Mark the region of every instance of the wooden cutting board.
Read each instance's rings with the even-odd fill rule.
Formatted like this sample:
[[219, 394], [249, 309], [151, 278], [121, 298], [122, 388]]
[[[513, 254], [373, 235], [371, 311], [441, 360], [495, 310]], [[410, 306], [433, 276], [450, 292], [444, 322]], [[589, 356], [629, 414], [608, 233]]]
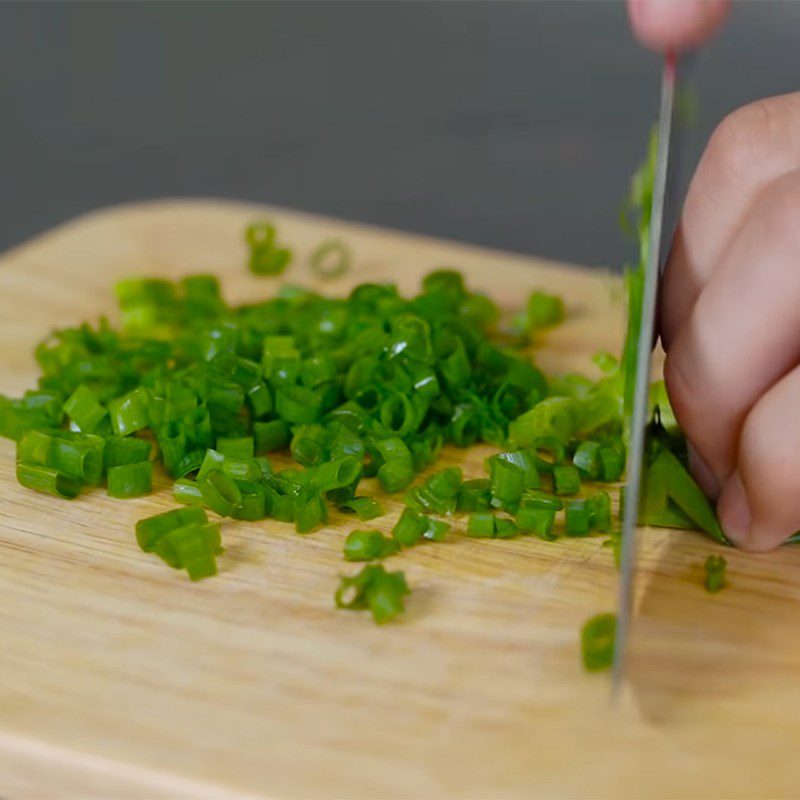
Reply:
[[[7, 797], [709, 797], [798, 796], [800, 773], [795, 754], [800, 718], [800, 548], [755, 557], [728, 551], [730, 587], [713, 598], [701, 587], [703, 559], [719, 548], [697, 534], [659, 530], [646, 532], [629, 700], [612, 712], [608, 705], [608, 676], [584, 674], [579, 663], [578, 630], [588, 615], [615, 608], [616, 572], [601, 538], [546, 543], [532, 538], [488, 542], [466, 539], [459, 521], [447, 544], [418, 547], [393, 559], [414, 588], [403, 622], [379, 628], [366, 615], [336, 610], [331, 599], [339, 574], [357, 571], [341, 559], [342, 540], [353, 523], [335, 515], [327, 529], [303, 538], [284, 524], [224, 522], [220, 577], [195, 584], [138, 550], [132, 533], [136, 519], [173, 506], [165, 480], [150, 498], [112, 502], [100, 489], [70, 503], [25, 491], [14, 482], [14, 444], [1, 440], [0, 462], [0, 795]], [[517, 308], [536, 285], [565, 294], [569, 302], [569, 321], [549, 337], [536, 357], [547, 370], [589, 369], [592, 351], [617, 348], [622, 334], [619, 288], [608, 276], [537, 260], [263, 207], [208, 201], [175, 201], [110, 209], [76, 220], [0, 258], [0, 392], [18, 394], [35, 383], [32, 348], [50, 329], [113, 313], [112, 284], [128, 275], [177, 276], [211, 270], [223, 277], [226, 297], [239, 302], [274, 293], [274, 280], [252, 278], [244, 268], [243, 227], [253, 219], [269, 217], [300, 256], [289, 280], [313, 284], [304, 261], [315, 244], [332, 235], [351, 242], [358, 265], [345, 279], [319, 287], [336, 294], [363, 280], [392, 280], [410, 292], [431, 267], [456, 266], [508, 308]], [[479, 477], [485, 449], [447, 452], [446, 460]], [[375, 523], [389, 530], [399, 505], [390, 501], [391, 514]]]

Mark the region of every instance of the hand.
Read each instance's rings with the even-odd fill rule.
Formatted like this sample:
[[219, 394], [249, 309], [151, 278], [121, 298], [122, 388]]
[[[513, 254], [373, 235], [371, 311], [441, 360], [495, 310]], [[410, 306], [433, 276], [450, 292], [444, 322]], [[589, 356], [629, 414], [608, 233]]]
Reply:
[[723, 529], [734, 543], [753, 552], [772, 549], [800, 528], [800, 92], [760, 101], [733, 112], [714, 132], [691, 183], [666, 268], [661, 295], [661, 336], [666, 350], [665, 377], [673, 407], [691, 445], [690, 467], [704, 490], [715, 500]]
[[635, 35], [644, 44], [652, 49], [660, 51], [679, 50], [695, 47], [711, 36], [721, 24], [728, 12], [730, 5], [729, 0], [628, 0], [628, 12]]

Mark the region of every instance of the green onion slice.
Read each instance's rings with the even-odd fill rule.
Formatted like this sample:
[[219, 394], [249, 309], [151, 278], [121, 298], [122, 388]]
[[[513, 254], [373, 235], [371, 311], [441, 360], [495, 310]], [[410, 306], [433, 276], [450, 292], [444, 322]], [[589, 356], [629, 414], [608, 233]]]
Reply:
[[322, 242], [312, 253], [309, 260], [310, 267], [318, 276], [328, 279], [338, 277], [348, 271], [352, 263], [352, 254], [349, 247], [340, 239], [332, 239]]

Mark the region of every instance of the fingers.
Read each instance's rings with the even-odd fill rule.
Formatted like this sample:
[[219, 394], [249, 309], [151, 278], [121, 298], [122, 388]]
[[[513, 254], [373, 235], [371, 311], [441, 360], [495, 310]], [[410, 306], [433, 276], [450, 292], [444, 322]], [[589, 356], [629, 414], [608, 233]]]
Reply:
[[800, 528], [800, 416], [797, 411], [800, 394], [800, 367], [796, 367], [766, 393], [755, 405], [744, 423], [738, 450], [737, 467], [723, 488], [718, 505], [720, 521], [728, 537], [738, 546], [751, 551], [765, 551], [775, 548]]
[[720, 264], [724, 253], [763, 190], [782, 175], [800, 167], [800, 92], [752, 103], [730, 114], [715, 131], [693, 177], [685, 202], [681, 220], [668, 261], [661, 291], [661, 337], [667, 349], [688, 317], [700, 293]]
[[[738, 437], [747, 414], [765, 392], [800, 362], [800, 269], [800, 169], [774, 182], [763, 194], [731, 244], [668, 350], [664, 375], [676, 415], [699, 457], [711, 471], [713, 482], [705, 475], [704, 488], [713, 496], [717, 487], [724, 486], [736, 468]], [[702, 467], [694, 473], [703, 480]]]
[[658, 51], [673, 50], [680, 50], [697, 46], [712, 35], [720, 25], [729, 11], [730, 3], [726, 0], [628, 0], [628, 13], [636, 36], [645, 45]]

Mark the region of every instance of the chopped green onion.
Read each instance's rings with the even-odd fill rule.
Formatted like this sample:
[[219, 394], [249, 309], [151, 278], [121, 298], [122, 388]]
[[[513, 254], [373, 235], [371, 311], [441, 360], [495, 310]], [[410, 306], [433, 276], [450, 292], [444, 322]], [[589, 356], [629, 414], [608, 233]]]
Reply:
[[565, 534], [570, 537], [578, 537], [589, 536], [591, 529], [591, 511], [588, 501], [584, 499], [572, 500], [567, 502], [565, 512]]
[[523, 490], [532, 489], [538, 489], [540, 486], [540, 481], [537, 466], [538, 457], [529, 451], [523, 450], [519, 450], [511, 452], [502, 452], [495, 457], [516, 465], [523, 471]]
[[431, 474], [425, 482], [426, 489], [432, 496], [445, 500], [452, 500], [457, 498], [463, 481], [463, 473], [461, 468], [456, 466], [452, 466]]
[[362, 461], [354, 456], [346, 456], [340, 459], [322, 464], [315, 468], [313, 479], [313, 484], [322, 492], [326, 492], [351, 485], [359, 480], [362, 470]]
[[438, 366], [446, 384], [452, 389], [457, 389], [467, 384], [472, 374], [470, 362], [463, 340], [453, 333], [448, 336], [440, 335], [436, 342], [437, 355], [439, 359]]
[[187, 505], [204, 505], [204, 500], [203, 495], [197, 482], [187, 478], [178, 478], [173, 485], [173, 497], [175, 501]]
[[423, 538], [435, 542], [441, 542], [445, 540], [445, 535], [450, 529], [450, 524], [442, 520], [438, 520], [428, 516], [423, 517], [425, 524], [425, 528], [423, 534]]
[[177, 464], [174, 469], [174, 476], [177, 478], [185, 477], [191, 473], [196, 472], [200, 469], [204, 460], [206, 451], [200, 450], [194, 450], [183, 455]]
[[253, 431], [255, 443], [255, 451], [258, 453], [270, 452], [283, 449], [288, 446], [291, 438], [291, 432], [289, 424], [285, 420], [279, 419], [266, 422], [255, 422], [253, 426]]
[[492, 498], [491, 502], [492, 506], [509, 510], [515, 510], [518, 506], [525, 484], [526, 472], [515, 463], [494, 455], [489, 461]]
[[265, 509], [267, 516], [283, 522], [294, 522], [295, 518], [295, 498], [290, 495], [282, 494], [272, 486], [265, 486]]
[[336, 607], [353, 610], [370, 610], [376, 622], [382, 624], [398, 616], [404, 609], [403, 597], [410, 593], [404, 574], [400, 572], [388, 573], [382, 565], [366, 565], [358, 575], [350, 577], [342, 576], [335, 597]]
[[182, 417], [196, 410], [196, 404], [197, 400], [194, 392], [178, 384], [159, 380], [150, 389], [150, 394], [147, 400], [147, 411], [150, 428], [155, 428], [174, 423], [180, 423]]
[[378, 530], [354, 530], [347, 537], [344, 547], [344, 558], [348, 561], [367, 561], [384, 558], [397, 552], [398, 546], [395, 541], [384, 536]]
[[283, 419], [291, 423], [308, 423], [315, 422], [319, 417], [322, 404], [322, 397], [315, 391], [299, 385], [282, 384], [276, 390], [275, 406], [277, 414]]
[[483, 511], [488, 511], [491, 507], [491, 480], [484, 478], [465, 481], [460, 488], [457, 500], [457, 510], [462, 512]]
[[328, 519], [327, 507], [322, 496], [318, 490], [310, 489], [297, 496], [294, 504], [295, 526], [297, 533], [304, 534], [309, 532], [320, 525], [326, 523]]
[[373, 498], [363, 497], [355, 497], [338, 504], [340, 510], [354, 512], [360, 521], [368, 521], [383, 516], [386, 512], [379, 502]]
[[466, 291], [462, 274], [456, 270], [450, 269], [439, 269], [431, 272], [423, 278], [423, 287], [426, 292], [433, 293], [439, 293], [452, 296], [460, 300]]
[[202, 478], [210, 471], [214, 469], [220, 470], [233, 479], [254, 482], [260, 481], [263, 476], [263, 464], [253, 459], [240, 459], [226, 456], [218, 451], [209, 449], [204, 457], [197, 476], [198, 480]]
[[520, 508], [539, 508], [550, 509], [554, 511], [560, 511], [564, 506], [564, 502], [559, 498], [545, 492], [536, 490], [526, 490], [521, 497]]
[[554, 509], [543, 507], [521, 507], [516, 516], [516, 522], [520, 532], [533, 534], [547, 541], [552, 541], [557, 538], [553, 531], [554, 522], [556, 513]]
[[509, 439], [512, 445], [518, 448], [532, 447], [538, 438], [551, 437], [560, 442], [565, 442], [575, 433], [578, 423], [578, 403], [574, 398], [553, 396], [542, 400], [509, 424]]
[[152, 444], [149, 440], [130, 437], [125, 438], [114, 436], [110, 436], [105, 439], [104, 456], [104, 468], [106, 472], [109, 468], [148, 460], [152, 449]]
[[102, 478], [105, 442], [103, 438], [90, 434], [75, 433], [66, 431], [58, 431], [53, 433], [50, 455], [52, 460], [51, 466], [61, 469], [66, 473], [79, 478], [89, 485], [99, 485]]
[[271, 392], [264, 382], [260, 381], [249, 388], [248, 387], [246, 397], [254, 418], [257, 419], [264, 417], [273, 411], [274, 403]]
[[140, 548], [146, 552], [152, 551], [157, 540], [166, 533], [175, 529], [187, 526], [204, 524], [208, 521], [205, 510], [197, 506], [192, 506], [185, 508], [174, 509], [164, 513], [139, 520], [136, 525], [136, 537]]
[[222, 552], [219, 523], [206, 523], [204, 524], [192, 524], [167, 531], [155, 541], [154, 550], [170, 567], [186, 569], [191, 580], [195, 581], [217, 574], [216, 555]]
[[395, 492], [407, 487], [412, 481], [414, 477], [414, 471], [411, 453], [401, 438], [391, 437], [376, 442], [376, 448], [385, 461], [378, 470], [377, 476], [383, 487], [388, 492]]
[[93, 433], [104, 418], [108, 415], [108, 411], [101, 404], [96, 393], [84, 384], [80, 384], [65, 402], [63, 407], [64, 411], [83, 433]]
[[551, 473], [555, 467], [564, 464], [565, 460], [566, 447], [562, 441], [553, 436], [541, 436], [534, 439], [531, 451], [536, 468], [540, 471], [546, 473]]
[[198, 478], [198, 483], [206, 506], [221, 516], [230, 516], [235, 508], [241, 503], [242, 497], [241, 492], [234, 479], [219, 469], [213, 469]]
[[249, 226], [246, 231], [246, 239], [249, 249], [249, 269], [253, 274], [265, 276], [272, 276], [281, 274], [290, 262], [292, 258], [292, 252], [287, 248], [276, 247], [275, 240], [276, 234], [274, 226], [268, 223], [256, 223]]
[[187, 447], [193, 449], [200, 449], [204, 451], [213, 445], [213, 433], [210, 415], [208, 409], [204, 407], [197, 407], [184, 414], [180, 421], [181, 426], [186, 434]]
[[267, 514], [266, 509], [266, 490], [259, 484], [246, 481], [237, 481], [236, 484], [241, 493], [241, 501], [233, 509], [231, 515], [233, 518], [243, 520], [260, 520], [266, 518]]
[[389, 341], [387, 345], [389, 358], [396, 358], [401, 357], [413, 361], [421, 361], [429, 364], [433, 359], [433, 351], [430, 333], [430, 327], [425, 319], [411, 314], [400, 314], [390, 320], [391, 333]]
[[588, 671], [598, 671], [608, 669], [612, 666], [614, 657], [616, 629], [617, 625], [616, 615], [607, 613], [591, 617], [584, 625], [581, 632], [581, 643], [583, 666]]
[[119, 498], [131, 498], [152, 492], [152, 463], [148, 461], [134, 463], [112, 467], [108, 471], [108, 496]]
[[520, 533], [519, 528], [513, 519], [496, 516], [492, 513], [479, 511], [470, 515], [466, 531], [467, 535], [474, 538], [514, 538]]
[[480, 511], [471, 513], [466, 530], [467, 535], [476, 538], [493, 538], [495, 534], [495, 518], [493, 513]]
[[480, 435], [480, 420], [477, 412], [475, 408], [469, 404], [459, 404], [455, 406], [450, 423], [450, 430], [454, 443], [461, 447], [466, 447], [475, 443], [478, 439]]
[[704, 531], [717, 541], [724, 544], [728, 543], [721, 529], [717, 518], [705, 495], [680, 461], [666, 446], [656, 445], [657, 453], [647, 467], [644, 477], [644, 493], [640, 510], [640, 521], [644, 524], [656, 524], [671, 527], [696, 527]]
[[726, 586], [726, 576], [727, 564], [726, 560], [723, 556], [713, 555], [709, 555], [705, 562], [705, 586], [708, 592], [715, 593], [719, 591]]
[[579, 470], [581, 477], [590, 480], [596, 480], [600, 477], [601, 473], [600, 451], [601, 447], [600, 443], [592, 441], [584, 441], [579, 444], [573, 456], [573, 465]]
[[102, 479], [105, 442], [103, 438], [94, 435], [68, 431], [33, 431], [28, 432], [20, 439], [17, 449], [17, 457], [20, 461], [40, 464], [56, 470], [70, 477], [89, 485], [98, 485]]
[[406, 504], [415, 510], [421, 512], [430, 512], [442, 515], [450, 515], [455, 512], [458, 504], [458, 496], [463, 476], [461, 469], [457, 467], [451, 467], [433, 474], [429, 477], [422, 486], [411, 489], [406, 495]]
[[527, 328], [532, 332], [552, 327], [563, 321], [565, 314], [563, 300], [558, 296], [536, 290], [529, 296], [527, 310]]
[[256, 482], [260, 480], [263, 476], [261, 466], [253, 459], [239, 459], [231, 457], [225, 457], [221, 467], [224, 473], [235, 479]]
[[149, 395], [145, 387], [140, 387], [124, 395], [108, 402], [108, 408], [114, 433], [119, 436], [125, 436], [145, 428], [149, 425], [148, 409]]
[[556, 495], [572, 495], [577, 494], [580, 490], [580, 478], [579, 473], [576, 467], [571, 465], [553, 467], [553, 476], [554, 490]]
[[619, 480], [625, 467], [625, 456], [624, 449], [620, 446], [603, 445], [600, 449], [598, 453], [600, 461], [600, 479], [605, 482], [613, 482]]
[[599, 492], [586, 500], [589, 510], [591, 528], [600, 532], [608, 532], [611, 528], [612, 524], [611, 503], [610, 496], [605, 492]]
[[329, 449], [330, 434], [321, 424], [295, 426], [290, 446], [290, 451], [293, 459], [302, 465], [308, 467], [312, 467], [326, 460]]
[[387, 430], [402, 437], [413, 433], [419, 425], [418, 415], [411, 400], [403, 394], [395, 393], [381, 402], [379, 409], [379, 417], [382, 424]]
[[422, 539], [427, 529], [426, 517], [410, 508], [405, 508], [392, 531], [393, 537], [399, 548], [404, 548], [411, 547], [419, 543]]
[[198, 473], [197, 478], [199, 480], [212, 470], [216, 469], [221, 470], [226, 459], [224, 455], [218, 451], [210, 448], [206, 451]]
[[72, 499], [78, 496], [82, 487], [80, 481], [53, 468], [47, 467], [40, 464], [18, 461], [16, 467], [16, 476], [19, 483], [26, 488], [68, 499]]
[[206, 274], [198, 274], [184, 277], [181, 281], [184, 292], [186, 304], [194, 314], [205, 316], [212, 316], [220, 310], [223, 304], [221, 297], [219, 282], [214, 275]]
[[160, 454], [165, 467], [170, 475], [177, 476], [187, 453], [187, 439], [186, 434], [182, 427], [176, 422], [171, 422], [166, 424], [157, 432], [156, 437], [159, 447]]
[[404, 499], [405, 504], [410, 508], [421, 513], [425, 513], [452, 514], [457, 505], [457, 500], [437, 498], [431, 495], [426, 486], [422, 485], [423, 486], [413, 487], [406, 492]]
[[216, 450], [225, 456], [243, 460], [251, 460], [254, 456], [254, 441], [252, 437], [221, 437], [217, 439]]
[[317, 247], [310, 256], [309, 263], [312, 271], [322, 278], [333, 278], [341, 276], [349, 269], [352, 262], [352, 254], [349, 248], [342, 240], [332, 239], [324, 242]]
[[49, 432], [40, 430], [32, 430], [25, 433], [18, 442], [17, 447], [17, 460], [36, 464], [47, 465], [51, 458], [51, 446], [53, 438]]
[[19, 400], [12, 400], [0, 395], [0, 435], [18, 442], [27, 431], [45, 428], [56, 427], [60, 425], [64, 414], [61, 409], [61, 396], [42, 392], [27, 392], [25, 397]]
[[497, 516], [494, 521], [495, 528], [494, 537], [499, 539], [512, 538], [518, 535], [519, 530], [514, 520]]
[[294, 362], [299, 360], [300, 354], [295, 345], [295, 340], [294, 336], [283, 335], [265, 336], [262, 342], [262, 354], [261, 363], [265, 377], [270, 378], [273, 374], [273, 368], [285, 362]]

